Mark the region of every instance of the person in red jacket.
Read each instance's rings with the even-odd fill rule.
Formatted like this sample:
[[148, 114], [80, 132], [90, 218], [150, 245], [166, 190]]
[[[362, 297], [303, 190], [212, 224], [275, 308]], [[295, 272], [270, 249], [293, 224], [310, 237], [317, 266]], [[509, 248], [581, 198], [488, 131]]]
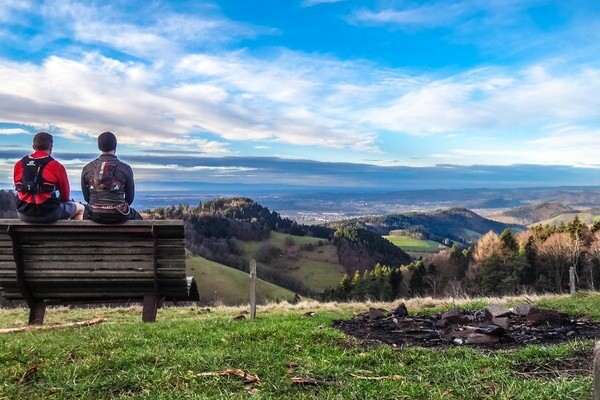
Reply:
[[[24, 157], [15, 164], [13, 177], [17, 194], [17, 213], [20, 220], [32, 223], [50, 223], [60, 219], [70, 219], [79, 220], [83, 219], [84, 207], [83, 205], [70, 200], [70, 186], [67, 174], [64, 166], [51, 157], [53, 146], [53, 137], [48, 132], [38, 132], [33, 139], [33, 153]], [[61, 195], [57, 196], [56, 191]]]

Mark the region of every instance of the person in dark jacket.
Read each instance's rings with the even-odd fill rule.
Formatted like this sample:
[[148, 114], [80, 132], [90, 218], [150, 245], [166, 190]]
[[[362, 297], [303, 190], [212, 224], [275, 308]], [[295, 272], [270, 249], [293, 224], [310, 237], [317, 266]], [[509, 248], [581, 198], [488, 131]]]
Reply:
[[89, 219], [99, 223], [118, 223], [133, 219], [142, 220], [141, 215], [130, 206], [134, 200], [135, 190], [133, 171], [129, 165], [119, 160], [116, 155], [117, 140], [115, 135], [111, 132], [104, 132], [98, 136], [98, 148], [102, 152], [99, 157], [85, 166], [82, 171], [81, 178], [82, 195], [89, 206], [88, 213]]
[[[51, 156], [53, 148], [53, 136], [46, 132], [38, 132], [33, 139], [33, 153], [24, 157], [14, 165], [13, 178], [18, 197], [17, 202], [17, 213], [20, 220], [31, 223], [50, 223], [62, 219], [68, 219], [79, 220], [83, 219], [84, 207], [83, 205], [70, 200], [70, 186], [65, 167]], [[57, 190], [61, 196], [55, 195]]]

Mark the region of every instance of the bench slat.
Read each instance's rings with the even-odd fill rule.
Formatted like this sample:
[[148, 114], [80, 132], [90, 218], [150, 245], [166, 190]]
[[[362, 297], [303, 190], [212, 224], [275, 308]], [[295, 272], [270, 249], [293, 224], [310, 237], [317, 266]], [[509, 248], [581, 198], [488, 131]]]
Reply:
[[[22, 290], [26, 289], [29, 294], [28, 301], [32, 304], [45, 300], [66, 302], [71, 301], [116, 301], [145, 299], [144, 320], [149, 321], [154, 296], [168, 296], [182, 299], [187, 297], [190, 283], [195, 300], [198, 296], [194, 282], [186, 277], [186, 260], [184, 222], [180, 221], [131, 221], [118, 225], [102, 225], [87, 221], [60, 221], [50, 224], [36, 225], [23, 223], [17, 220], [0, 220], [0, 286], [6, 299], [23, 299]], [[13, 258], [13, 235], [17, 240], [19, 251], [19, 266]], [[24, 286], [17, 280], [17, 266], [24, 281]]]
[[[25, 264], [26, 269], [45, 271], [48, 270], [92, 270], [96, 269], [113, 270], [141, 269], [146, 270], [154, 270], [153, 261], [120, 261], [116, 262], [110, 261], [93, 261], [93, 262], [69, 261], [64, 260], [58, 261], [27, 261], [26, 259]], [[185, 272], [185, 260], [181, 259], [158, 259], [158, 272], [169, 269], [177, 269]], [[0, 273], [17, 271], [14, 262], [0, 262]]]

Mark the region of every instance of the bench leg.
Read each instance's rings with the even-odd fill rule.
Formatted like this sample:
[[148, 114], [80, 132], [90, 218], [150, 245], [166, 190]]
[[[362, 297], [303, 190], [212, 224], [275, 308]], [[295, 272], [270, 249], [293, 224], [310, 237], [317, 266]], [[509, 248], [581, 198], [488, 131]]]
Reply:
[[42, 325], [44, 320], [46, 308], [46, 304], [43, 302], [33, 302], [30, 306], [29, 325]]
[[142, 320], [144, 322], [155, 322], [157, 313], [158, 303], [158, 297], [155, 295], [148, 295], [144, 297], [143, 303]]

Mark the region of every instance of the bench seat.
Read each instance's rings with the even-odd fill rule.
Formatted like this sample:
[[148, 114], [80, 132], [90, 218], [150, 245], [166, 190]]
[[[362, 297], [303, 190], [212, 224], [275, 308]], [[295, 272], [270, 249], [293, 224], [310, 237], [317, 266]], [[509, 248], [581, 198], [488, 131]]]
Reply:
[[[157, 303], [161, 297], [178, 300], [199, 300], [198, 292], [194, 281], [186, 276], [185, 257], [185, 241], [183, 221], [175, 220], [156, 220], [130, 221], [116, 225], [103, 225], [88, 221], [60, 221], [50, 224], [30, 224], [15, 220], [0, 220], [0, 286], [7, 300], [26, 300], [31, 309], [30, 323], [42, 323], [44, 314], [39, 309], [48, 304], [62, 304], [84, 302], [144, 301], [143, 321], [155, 321]], [[41, 322], [35, 314], [41, 313]]]

